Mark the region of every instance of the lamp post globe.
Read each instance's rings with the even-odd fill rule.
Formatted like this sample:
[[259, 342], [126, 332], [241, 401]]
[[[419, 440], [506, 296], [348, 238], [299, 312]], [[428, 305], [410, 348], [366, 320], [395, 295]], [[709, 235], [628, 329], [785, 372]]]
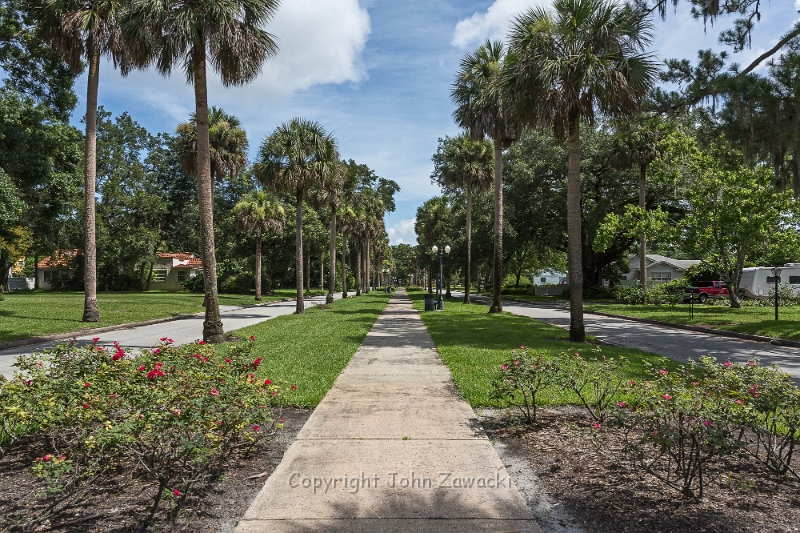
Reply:
[[449, 254], [451, 250], [451, 247], [448, 245], [446, 245], [444, 250], [446, 254]]
[[435, 245], [433, 245], [432, 248], [432, 252], [435, 254], [437, 254], [439, 250], [437, 246]]

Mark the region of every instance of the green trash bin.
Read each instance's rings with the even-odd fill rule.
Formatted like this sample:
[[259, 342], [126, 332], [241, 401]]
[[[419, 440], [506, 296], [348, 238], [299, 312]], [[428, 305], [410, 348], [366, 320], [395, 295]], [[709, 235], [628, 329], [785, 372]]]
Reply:
[[424, 310], [427, 311], [434, 311], [435, 309], [435, 295], [431, 294], [425, 294], [424, 297]]

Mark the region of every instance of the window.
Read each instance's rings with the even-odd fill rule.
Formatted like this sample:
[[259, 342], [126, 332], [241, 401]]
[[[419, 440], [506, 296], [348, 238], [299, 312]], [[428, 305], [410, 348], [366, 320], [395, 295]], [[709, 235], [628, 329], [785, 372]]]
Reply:
[[166, 270], [153, 270], [152, 279], [153, 282], [165, 282], [166, 280], [168, 271]]
[[790, 274], [789, 279], [789, 283], [792, 284], [800, 284], [800, 276], [791, 276]]
[[24, 259], [20, 259], [17, 263], [17, 266], [22, 267], [26, 266], [25, 265], [25, 261]]
[[[776, 282], [775, 277], [771, 276], [767, 276], [767, 283], [769, 284], [773, 284]], [[777, 278], [777, 282], [779, 283], [781, 282], [781, 278], [779, 275]]]
[[540, 279], [540, 283], [547, 283], [547, 278], [545, 277], [541, 277]]
[[52, 277], [53, 271], [49, 270], [44, 270], [43, 273], [43, 281], [47, 283], [51, 282], [52, 281]]
[[185, 269], [181, 269], [177, 271], [177, 276], [178, 282], [182, 283], [186, 281], [187, 277], [187, 272]]
[[650, 280], [664, 282], [671, 281], [671, 272], [650, 272], [649, 274]]

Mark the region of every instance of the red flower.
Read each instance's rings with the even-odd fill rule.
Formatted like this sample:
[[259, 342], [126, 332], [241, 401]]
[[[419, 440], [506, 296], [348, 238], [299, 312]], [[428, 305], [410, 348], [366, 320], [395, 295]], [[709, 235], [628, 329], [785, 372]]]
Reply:
[[27, 379], [29, 380], [23, 380], [23, 382], [26, 386], [30, 386], [32, 383], [32, 379]]
[[213, 396], [217, 396], [219, 395], [219, 391], [216, 389], [211, 389], [210, 394]]
[[264, 384], [267, 385], [271, 385], [272, 383], [270, 379], [265, 379]]
[[121, 359], [123, 358], [125, 354], [123, 350], [122, 349], [118, 347], [116, 353], [112, 356], [112, 360], [116, 361]]
[[143, 371], [145, 370], [145, 366], [143, 365], [142, 365], [139, 367], [138, 368], [139, 371]]
[[175, 497], [179, 497], [181, 496], [181, 492], [179, 490], [175, 489], [173, 490], [173, 494]]
[[258, 425], [253, 425], [253, 428], [255, 432], [260, 432], [260, 426]]
[[91, 339], [93, 344], [97, 344], [97, 343], [100, 339], [99, 337], [95, 337]]
[[291, 385], [291, 389], [294, 390], [296, 389], [296, 385], [292, 384], [294, 385]]
[[109, 397], [112, 398], [114, 398], [118, 395], [115, 393], [111, 393]]
[[84, 403], [83, 407], [84, 409], [88, 409], [90, 408], [90, 404], [86, 403]]
[[251, 341], [255, 341], [255, 336], [252, 335], [249, 337]]
[[90, 387], [90, 383], [89, 382], [85, 382], [84, 385], [85, 389], [86, 388]]
[[261, 363], [262, 361], [262, 358], [258, 357], [252, 364], [252, 365], [255, 371], [258, 367]]
[[232, 363], [232, 360], [230, 358], [226, 358], [225, 361], [227, 363]]
[[205, 341], [199, 341], [198, 344], [200, 345], [204, 345], [206, 344]]

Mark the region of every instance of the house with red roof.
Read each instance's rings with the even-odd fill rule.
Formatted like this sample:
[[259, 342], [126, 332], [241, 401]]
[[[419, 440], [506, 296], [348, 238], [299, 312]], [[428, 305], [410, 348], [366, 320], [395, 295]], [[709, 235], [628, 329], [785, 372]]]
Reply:
[[178, 291], [183, 290], [183, 283], [189, 279], [195, 277], [202, 272], [202, 261], [200, 257], [192, 253], [178, 252], [179, 253], [167, 252], [156, 253], [157, 258], [154, 264], [150, 284], [150, 290], [157, 290]]
[[54, 277], [60, 273], [67, 274], [74, 268], [77, 268], [78, 264], [74, 261], [79, 260], [79, 256], [82, 256], [82, 251], [78, 249], [60, 249], [55, 251], [52, 255], [44, 258], [37, 263], [38, 286], [42, 289], [51, 289]]

